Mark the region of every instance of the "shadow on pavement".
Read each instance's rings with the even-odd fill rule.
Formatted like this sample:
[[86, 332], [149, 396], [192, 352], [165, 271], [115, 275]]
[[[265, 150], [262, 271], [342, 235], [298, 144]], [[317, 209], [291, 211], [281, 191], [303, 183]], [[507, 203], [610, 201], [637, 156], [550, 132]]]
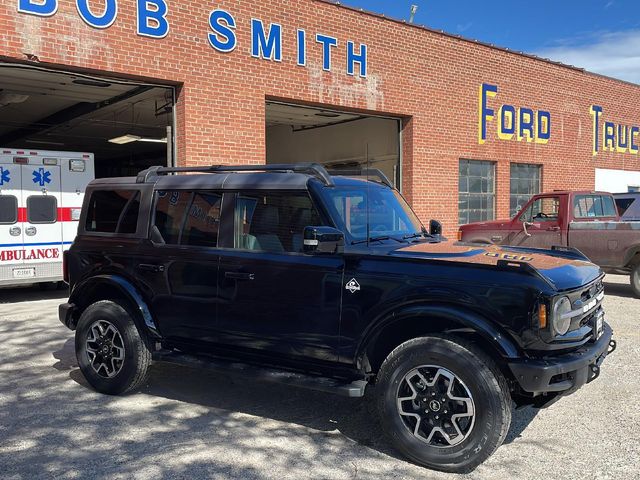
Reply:
[[604, 282], [605, 290], [605, 294], [609, 296], [615, 296], [627, 298], [637, 298], [634, 294], [630, 284], [628, 283], [617, 283], [609, 282], [605, 280]]
[[68, 298], [68, 287], [58, 288], [45, 284], [44, 288], [37, 285], [30, 285], [22, 287], [12, 288], [0, 288], [0, 304], [29, 302], [43, 300], [60, 299], [64, 299]]
[[[347, 398], [309, 390], [227, 376], [209, 371], [156, 362], [152, 367], [147, 383], [139, 392], [144, 394], [214, 411], [216, 416], [233, 417], [242, 414], [274, 420], [288, 424], [292, 431], [301, 426], [329, 434], [336, 431], [362, 446], [371, 448], [409, 464], [411, 462], [391, 448], [379, 425], [375, 408], [375, 396], [372, 388], [368, 388], [363, 399]], [[60, 371], [69, 370], [69, 378], [93, 392], [76, 365], [73, 339], [69, 339], [53, 356], [59, 361], [52, 366]], [[511, 443], [521, 436], [523, 431], [535, 417], [538, 410], [531, 408], [513, 410], [512, 425], [504, 443]], [[242, 437], [245, 425], [236, 419], [233, 427], [235, 435]]]

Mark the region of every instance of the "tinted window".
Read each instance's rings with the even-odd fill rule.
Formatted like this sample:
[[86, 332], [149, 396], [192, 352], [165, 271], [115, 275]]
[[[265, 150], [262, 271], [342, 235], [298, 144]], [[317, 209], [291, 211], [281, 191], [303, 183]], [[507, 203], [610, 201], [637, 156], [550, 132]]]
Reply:
[[135, 233], [137, 229], [137, 224], [140, 205], [140, 195], [139, 191], [133, 190], [99, 190], [92, 193], [89, 204], [85, 227], [86, 232], [109, 233]]
[[634, 202], [636, 200], [632, 198], [616, 198], [615, 200], [618, 211], [620, 216], [624, 215], [625, 213]]
[[0, 224], [12, 224], [17, 222], [17, 211], [18, 213], [17, 205], [18, 205], [16, 196], [6, 195], [0, 195]]
[[303, 231], [306, 226], [317, 226], [322, 225], [320, 217], [307, 193], [270, 193], [268, 194], [242, 194], [238, 196], [236, 203], [234, 225], [234, 246], [239, 249], [278, 252], [303, 252]]
[[580, 195], [575, 197], [574, 202], [574, 218], [581, 218], [604, 217], [615, 217], [617, 214], [616, 208], [613, 200], [611, 196], [589, 195]]
[[34, 224], [54, 223], [57, 219], [57, 201], [55, 197], [41, 195], [43, 196], [31, 196], [27, 198], [27, 222]]
[[192, 203], [191, 203], [180, 243], [188, 245], [212, 247], [217, 246], [222, 196], [214, 193], [198, 192], [194, 194]]
[[185, 214], [191, 201], [192, 192], [188, 191], [157, 191], [154, 227], [156, 231], [154, 237], [159, 236], [158, 241], [168, 244], [179, 244], [180, 234], [185, 218]]
[[558, 222], [559, 206], [560, 204], [559, 197], [543, 197], [545, 198], [540, 198], [533, 202], [521, 216], [520, 221], [525, 221], [530, 223], [537, 222]]

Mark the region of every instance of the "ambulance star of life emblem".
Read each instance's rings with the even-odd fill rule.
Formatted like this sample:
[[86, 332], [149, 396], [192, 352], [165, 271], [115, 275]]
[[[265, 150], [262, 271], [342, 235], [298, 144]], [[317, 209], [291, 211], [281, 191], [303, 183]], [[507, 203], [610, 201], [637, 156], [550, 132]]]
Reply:
[[47, 171], [46, 172], [44, 168], [40, 168], [36, 171], [33, 171], [33, 183], [37, 183], [42, 187], [46, 186], [44, 185], [50, 183], [51, 183], [51, 172]]
[[11, 179], [10, 178], [10, 171], [6, 170], [1, 167], [0, 168], [0, 185], [4, 185], [5, 183], [9, 183]]
[[359, 284], [356, 280], [357, 279], [353, 278], [346, 284], [345, 289], [350, 291], [353, 295], [356, 291], [360, 291], [361, 288]]

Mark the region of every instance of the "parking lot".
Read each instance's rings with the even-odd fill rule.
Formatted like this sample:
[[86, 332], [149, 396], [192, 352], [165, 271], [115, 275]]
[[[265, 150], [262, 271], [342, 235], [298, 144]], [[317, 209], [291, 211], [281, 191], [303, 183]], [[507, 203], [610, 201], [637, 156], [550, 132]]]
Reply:
[[606, 308], [619, 348], [604, 364], [601, 377], [575, 394], [540, 412], [528, 408], [516, 411], [506, 443], [484, 464], [469, 476], [447, 475], [415, 466], [387, 447], [367, 399], [349, 399], [293, 388], [240, 381], [218, 375], [170, 365], [155, 365], [144, 389], [124, 397], [108, 397], [89, 390], [76, 365], [73, 337], [57, 320], [57, 308], [66, 292], [29, 289], [0, 290], [0, 477], [7, 479], [58, 478], [268, 478], [385, 479], [389, 478], [556, 479], [625, 479], [635, 477], [640, 469], [640, 357], [639, 300], [633, 297], [626, 277], [608, 276]]

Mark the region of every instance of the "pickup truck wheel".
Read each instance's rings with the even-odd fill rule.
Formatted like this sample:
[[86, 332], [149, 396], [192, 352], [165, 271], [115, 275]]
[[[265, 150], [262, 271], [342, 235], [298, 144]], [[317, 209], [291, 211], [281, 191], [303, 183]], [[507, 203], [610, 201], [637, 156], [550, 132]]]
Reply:
[[77, 326], [75, 337], [76, 358], [84, 376], [91, 386], [101, 393], [116, 395], [135, 389], [144, 381], [151, 361], [151, 350], [147, 340], [141, 336], [128, 310], [121, 305], [111, 301], [100, 301], [91, 305], [82, 313]]
[[385, 360], [379, 372], [376, 387], [382, 426], [396, 448], [405, 455], [419, 464], [442, 471], [462, 473], [471, 471], [489, 457], [503, 442], [511, 423], [511, 400], [506, 380], [490, 358], [471, 344], [460, 340], [435, 336], [412, 339], [398, 346]]
[[633, 291], [636, 296], [640, 298], [640, 263], [637, 263], [632, 269], [630, 277], [630, 283]]

